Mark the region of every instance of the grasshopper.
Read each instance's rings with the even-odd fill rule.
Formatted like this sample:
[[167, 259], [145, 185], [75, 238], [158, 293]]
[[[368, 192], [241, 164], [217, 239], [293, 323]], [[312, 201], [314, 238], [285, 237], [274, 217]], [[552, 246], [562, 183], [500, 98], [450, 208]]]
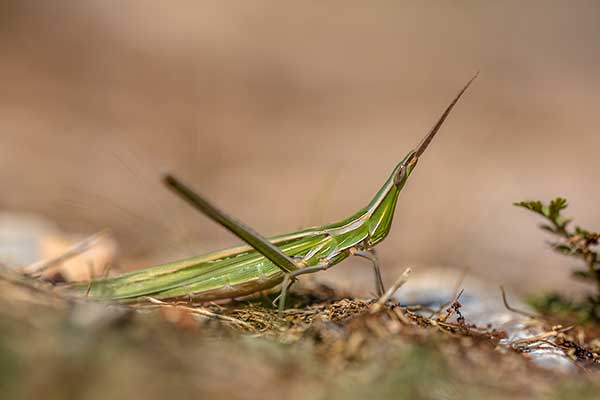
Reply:
[[279, 309], [283, 310], [287, 293], [291, 285], [300, 275], [327, 270], [352, 255], [370, 260], [373, 269], [377, 293], [382, 296], [384, 288], [378, 260], [373, 248], [386, 238], [390, 230], [398, 197], [420, 158], [458, 101], [476, 77], [476, 74], [458, 93], [419, 145], [402, 159], [368, 205], [346, 219], [320, 227], [313, 227], [287, 234], [266, 238], [236, 219], [228, 215], [169, 173], [163, 176], [163, 183], [169, 188], [204, 214], [227, 229], [247, 244], [225, 249], [116, 276], [95, 280], [86, 285], [79, 285], [80, 290], [86, 290], [88, 297], [105, 300], [134, 301], [149, 297], [160, 299], [189, 298], [199, 301], [206, 301], [247, 296], [281, 285], [281, 291], [278, 297]]

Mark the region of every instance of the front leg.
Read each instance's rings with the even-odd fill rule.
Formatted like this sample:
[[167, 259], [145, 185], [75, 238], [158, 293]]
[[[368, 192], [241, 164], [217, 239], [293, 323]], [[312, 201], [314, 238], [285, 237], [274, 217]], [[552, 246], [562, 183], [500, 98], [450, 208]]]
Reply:
[[374, 249], [363, 250], [351, 249], [351, 254], [355, 256], [361, 257], [367, 259], [372, 262], [373, 269], [374, 273], [375, 285], [377, 292], [378, 296], [380, 297], [384, 294], [385, 290], [379, 266], [379, 262], [376, 254]]

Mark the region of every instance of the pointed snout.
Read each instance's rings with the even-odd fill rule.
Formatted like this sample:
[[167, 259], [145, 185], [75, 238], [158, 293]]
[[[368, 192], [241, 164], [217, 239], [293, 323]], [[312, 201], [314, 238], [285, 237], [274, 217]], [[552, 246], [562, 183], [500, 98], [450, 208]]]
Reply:
[[415, 154], [415, 158], [418, 159], [425, 151], [439, 130], [454, 107], [459, 100], [471, 84], [476, 78], [480, 72], [477, 72], [466, 84], [459, 92], [445, 110], [436, 123], [422, 140], [418, 146], [414, 150]]

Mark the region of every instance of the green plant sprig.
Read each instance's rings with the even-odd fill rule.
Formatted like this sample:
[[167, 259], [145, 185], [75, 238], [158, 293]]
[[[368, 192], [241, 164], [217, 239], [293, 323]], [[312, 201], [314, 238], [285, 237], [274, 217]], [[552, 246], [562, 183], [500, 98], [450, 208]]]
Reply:
[[540, 228], [554, 235], [559, 239], [550, 243], [552, 248], [561, 254], [571, 256], [583, 260], [587, 268], [584, 270], [578, 269], [573, 271], [573, 276], [590, 281], [594, 282], [596, 286], [596, 294], [590, 300], [600, 306], [600, 262], [598, 253], [594, 248], [599, 244], [600, 238], [600, 233], [587, 230], [577, 226], [570, 228], [572, 220], [563, 216], [561, 213], [568, 205], [566, 198], [557, 197], [548, 204], [544, 204], [540, 201], [524, 201], [513, 204], [516, 206], [521, 207], [529, 210], [543, 217], [547, 222], [540, 225]]

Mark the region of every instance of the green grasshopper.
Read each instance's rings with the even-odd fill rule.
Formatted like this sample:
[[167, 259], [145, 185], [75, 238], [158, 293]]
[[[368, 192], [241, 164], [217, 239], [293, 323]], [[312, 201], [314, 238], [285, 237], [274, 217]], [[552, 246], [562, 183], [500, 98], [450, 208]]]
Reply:
[[283, 309], [288, 289], [298, 276], [326, 270], [351, 256], [363, 257], [371, 262], [374, 272], [376, 289], [379, 295], [383, 295], [384, 289], [378, 261], [373, 248], [387, 236], [390, 230], [398, 196], [422, 155], [455, 105], [477, 75], [475, 75], [459, 92], [418, 146], [404, 157], [368, 205], [344, 220], [320, 227], [314, 227], [295, 232], [273, 237], [267, 239], [239, 221], [229, 216], [171, 175], [164, 175], [163, 183], [204, 214], [230, 231], [247, 244], [144, 269], [114, 277], [95, 280], [88, 284], [79, 286], [79, 290], [86, 290], [89, 297], [103, 300], [134, 301], [149, 297], [160, 299], [189, 298], [199, 301], [206, 301], [247, 296], [282, 284], [279, 298], [279, 310]]

